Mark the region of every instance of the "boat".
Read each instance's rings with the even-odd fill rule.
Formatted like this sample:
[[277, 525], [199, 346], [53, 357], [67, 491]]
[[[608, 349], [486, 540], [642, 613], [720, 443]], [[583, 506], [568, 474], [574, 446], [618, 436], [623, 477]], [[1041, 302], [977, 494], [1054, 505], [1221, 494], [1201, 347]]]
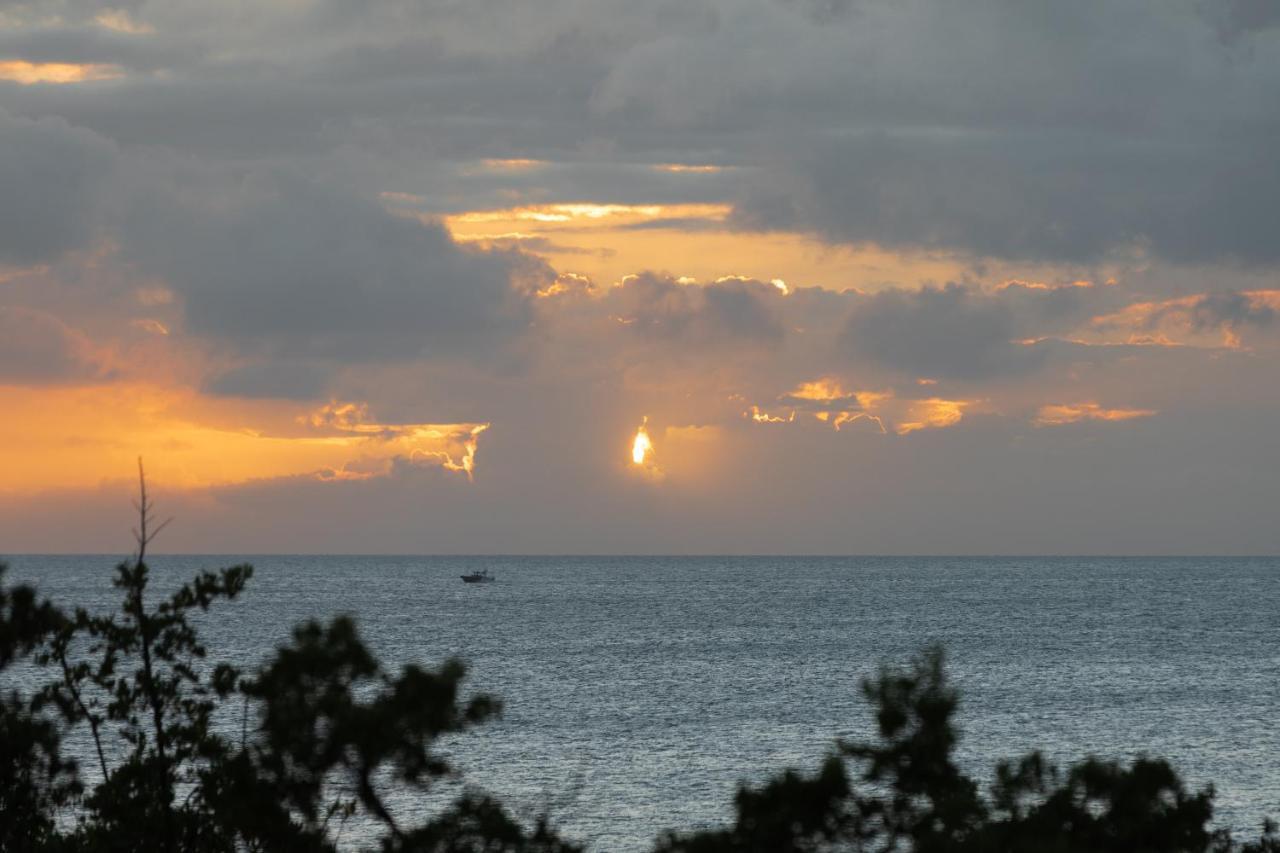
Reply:
[[492, 582], [496, 579], [486, 570], [481, 570], [460, 576], [464, 583], [488, 583]]

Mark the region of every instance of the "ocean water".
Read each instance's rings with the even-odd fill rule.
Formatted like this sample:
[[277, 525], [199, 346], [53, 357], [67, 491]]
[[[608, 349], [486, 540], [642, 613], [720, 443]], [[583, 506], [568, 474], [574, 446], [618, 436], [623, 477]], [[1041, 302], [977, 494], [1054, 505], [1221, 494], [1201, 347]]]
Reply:
[[[451, 742], [448, 749], [469, 783], [490, 790], [523, 814], [549, 809], [561, 830], [601, 851], [644, 851], [660, 831], [713, 825], [728, 818], [735, 785], [786, 767], [813, 768], [837, 737], [869, 736], [872, 726], [858, 683], [884, 662], [904, 662], [929, 641], [945, 644], [951, 674], [962, 691], [960, 762], [985, 780], [996, 760], [1038, 748], [1063, 764], [1088, 754], [1127, 759], [1144, 752], [1171, 760], [1194, 786], [1216, 783], [1218, 825], [1251, 832], [1266, 814], [1280, 816], [1280, 559], [1154, 558], [527, 558], [247, 556], [226, 557], [161, 556], [151, 560], [158, 595], [198, 569], [250, 561], [257, 571], [243, 600], [220, 607], [201, 622], [212, 657], [247, 665], [288, 639], [290, 626], [307, 618], [353, 613], [368, 641], [391, 667], [458, 656], [469, 662], [471, 687], [498, 694], [506, 702], [503, 719]], [[11, 556], [12, 581], [31, 581], [56, 600], [105, 608], [117, 597], [109, 584], [114, 557]], [[497, 583], [464, 585], [458, 575], [477, 568], [492, 570]], [[357, 825], [344, 837], [354, 845], [366, 830]]]

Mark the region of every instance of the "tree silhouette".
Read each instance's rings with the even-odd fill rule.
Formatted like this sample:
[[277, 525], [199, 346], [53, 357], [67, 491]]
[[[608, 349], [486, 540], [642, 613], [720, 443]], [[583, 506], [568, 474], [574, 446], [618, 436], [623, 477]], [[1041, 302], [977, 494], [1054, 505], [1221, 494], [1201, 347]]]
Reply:
[[[841, 743], [812, 776], [787, 771], [757, 788], [741, 787], [736, 798], [736, 820], [730, 828], [680, 835], [671, 833], [656, 846], [657, 853], [815, 853], [819, 851], [916, 851], [920, 853], [1114, 853], [1280, 853], [1280, 838], [1269, 821], [1257, 841], [1237, 846], [1227, 833], [1210, 831], [1213, 789], [1188, 794], [1176, 772], [1163, 760], [1140, 758], [1129, 766], [1089, 757], [1062, 775], [1038, 753], [998, 765], [989, 800], [980, 795], [978, 785], [959, 770], [951, 758], [959, 737], [952, 721], [959, 697], [947, 681], [942, 650], [933, 646], [904, 669], [885, 668], [862, 687], [875, 711], [879, 740], [865, 743]], [[857, 784], [851, 783], [850, 766], [856, 771]]]
[[[0, 671], [24, 659], [55, 676], [29, 697], [14, 691], [0, 698], [0, 851], [140, 851], [335, 850], [333, 822], [363, 816], [383, 826], [380, 847], [385, 850], [574, 852], [542, 818], [527, 830], [492, 799], [469, 792], [438, 814], [395, 816], [380, 785], [423, 795], [438, 780], [455, 773], [431, 748], [438, 738], [476, 726], [500, 712], [500, 703], [488, 696], [459, 698], [466, 667], [454, 659], [434, 671], [411, 665], [390, 677], [361, 641], [352, 620], [339, 616], [326, 625], [310, 621], [295, 629], [292, 640], [249, 676], [227, 663], [211, 663], [189, 616], [240, 596], [253, 571], [247, 564], [199, 574], [168, 597], [151, 606], [146, 551], [158, 531], [141, 466], [136, 557], [117, 566], [113, 584], [123, 594], [117, 611], [106, 615], [62, 610], [38, 598], [30, 586], [5, 587], [0, 564]], [[76, 763], [61, 756], [62, 737], [80, 727], [87, 729], [95, 746], [98, 780], [86, 794]], [[246, 725], [238, 744], [213, 730], [214, 714], [243, 701]]]

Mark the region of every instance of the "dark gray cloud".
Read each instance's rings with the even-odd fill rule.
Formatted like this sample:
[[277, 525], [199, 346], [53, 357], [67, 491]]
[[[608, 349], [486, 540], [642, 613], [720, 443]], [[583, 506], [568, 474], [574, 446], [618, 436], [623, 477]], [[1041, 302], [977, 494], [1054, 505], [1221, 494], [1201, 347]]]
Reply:
[[[1280, 166], [1270, 151], [1279, 126], [1270, 93], [1280, 84], [1280, 42], [1274, 29], [1258, 30], [1247, 52], [1225, 48], [1195, 3], [1145, 1], [1017, 4], [994, 0], [962, 4], [915, 0], [901, 3], [864, 3], [844, 19], [817, 29], [746, 6], [705, 39], [668, 39], [638, 46], [619, 61], [595, 95], [601, 109], [645, 117], [683, 135], [731, 133], [761, 167], [759, 176], [747, 174], [737, 222], [746, 227], [804, 229], [838, 242], [938, 248], [1022, 260], [1087, 261], [1138, 248], [1182, 263], [1235, 262], [1273, 265], [1280, 256], [1269, 222], [1280, 187]], [[770, 42], [791, 47], [761, 63]]]
[[1274, 28], [1280, 25], [1280, 6], [1271, 0], [1218, 0], [1218, 2], [1204, 2], [1201, 7], [1202, 14], [1217, 27], [1225, 41], [1234, 41], [1244, 35]]
[[281, 360], [253, 363], [236, 368], [212, 377], [205, 385], [205, 390], [216, 395], [255, 398], [269, 398], [306, 400], [320, 398], [325, 392], [328, 380], [337, 367], [331, 363], [300, 360]]
[[606, 309], [633, 334], [694, 348], [720, 344], [769, 345], [779, 342], [784, 333], [780, 312], [781, 295], [774, 286], [756, 281], [732, 279], [700, 286], [688, 286], [651, 272], [627, 279], [607, 296]]
[[966, 379], [988, 378], [1029, 371], [1043, 363], [1043, 352], [1016, 342], [1020, 326], [1012, 309], [998, 298], [978, 294], [956, 283], [939, 288], [927, 287], [917, 292], [887, 291], [871, 296], [854, 310], [844, 330], [844, 344], [852, 354], [915, 376]]
[[524, 300], [513, 287], [514, 277], [544, 275], [541, 263], [517, 252], [472, 250], [456, 245], [441, 226], [390, 213], [376, 203], [307, 179], [281, 173], [257, 172], [241, 175], [217, 173], [213, 179], [236, 183], [216, 185], [206, 179], [185, 191], [165, 184], [158, 193], [149, 185], [130, 206], [121, 235], [127, 258], [144, 271], [161, 276], [183, 299], [189, 331], [239, 345], [248, 351], [287, 356], [341, 357], [353, 361], [481, 352], [528, 323]]
[[856, 0], [777, 0], [784, 6], [794, 8], [819, 23], [825, 23], [847, 15], [855, 8]]
[[28, 119], [10, 115], [0, 108], [0, 263], [29, 264], [51, 261], [66, 250], [83, 247], [90, 241], [95, 222], [99, 189], [115, 164], [115, 150], [110, 142], [83, 129], [74, 128], [59, 118]]
[[[161, 282], [178, 298], [184, 330], [242, 358], [270, 359], [211, 380], [217, 391], [249, 395], [311, 396], [322, 386], [322, 376], [352, 362], [427, 356], [479, 358], [518, 337], [530, 319], [523, 283], [535, 283], [551, 276], [543, 263], [515, 249], [483, 250], [457, 245], [438, 223], [392, 213], [348, 184], [307, 175], [306, 170], [276, 165], [244, 166], [118, 146], [98, 133], [69, 125], [60, 118], [30, 119], [0, 114], [0, 263], [50, 263], [70, 250], [109, 245], [108, 253], [61, 275], [73, 274], [93, 301], [128, 282]], [[49, 375], [64, 375], [66, 364], [49, 353]]]
[[1214, 293], [1205, 295], [1195, 300], [1191, 307], [1190, 314], [1194, 326], [1199, 329], [1212, 328], [1225, 325], [1235, 327], [1249, 325], [1261, 327], [1270, 326], [1276, 319], [1277, 313], [1276, 308], [1272, 305], [1252, 299], [1248, 295], [1239, 293]]
[[[946, 249], [1013, 259], [1085, 261], [1136, 248], [1179, 262], [1274, 264], [1280, 257], [1271, 227], [1280, 171], [1271, 149], [1280, 127], [1273, 101], [1280, 78], [1280, 36], [1274, 4], [1261, 0], [1084, 0], [1070, 4], [948, 3], [943, 0], [700, 0], [690, 3], [553, 0], [535, 8], [509, 0], [347, 7], [336, 3], [262, 4], [231, 19], [197, 4], [125, 4], [132, 33], [95, 24], [99, 5], [41, 1], [11, 6], [14, 25], [0, 31], [0, 53], [34, 60], [111, 62], [129, 71], [123, 79], [90, 86], [3, 86], [9, 110], [28, 116], [56, 114], [126, 145], [166, 146], [216, 160], [284, 160], [356, 183], [367, 197], [382, 189], [405, 189], [440, 200], [485, 191], [486, 178], [456, 179], [458, 160], [527, 156], [556, 162], [551, 171], [512, 179], [511, 185], [539, 199], [679, 196], [696, 186], [721, 196], [741, 190], [737, 223], [749, 228], [798, 228], [832, 241]], [[732, 162], [748, 168], [731, 180], [663, 184], [636, 164]]]
[[190, 62], [203, 49], [181, 38], [158, 40], [145, 35], [121, 32], [90, 24], [47, 25], [26, 29], [0, 29], [0, 56], [35, 63], [65, 63], [109, 65], [132, 71], [148, 72], [169, 68]]
[[794, 161], [782, 175], [750, 189], [738, 209], [737, 223], [747, 228], [813, 230], [832, 242], [869, 242], [896, 248], [938, 248], [1020, 260], [1086, 262], [1135, 247], [1182, 263], [1233, 262], [1272, 264], [1280, 260], [1280, 247], [1269, 219], [1280, 192], [1280, 163], [1254, 138], [1168, 145], [1147, 140], [1095, 137], [1071, 139], [1055, 133], [1018, 134], [978, 132], [958, 139], [945, 134], [904, 135], [876, 132], [846, 136]]

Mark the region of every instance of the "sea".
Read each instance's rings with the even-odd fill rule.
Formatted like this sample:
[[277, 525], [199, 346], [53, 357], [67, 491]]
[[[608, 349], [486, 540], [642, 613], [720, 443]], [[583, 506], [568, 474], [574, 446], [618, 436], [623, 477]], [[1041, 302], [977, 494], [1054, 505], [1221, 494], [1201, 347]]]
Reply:
[[[1280, 558], [598, 557], [289, 556], [153, 556], [153, 600], [198, 570], [249, 561], [256, 572], [242, 600], [217, 606], [198, 623], [212, 659], [251, 667], [289, 638], [292, 625], [349, 613], [389, 670], [459, 657], [469, 665], [468, 687], [503, 699], [503, 717], [443, 745], [466, 785], [491, 792], [522, 817], [547, 811], [559, 830], [599, 851], [643, 851], [664, 831], [712, 827], [730, 819], [735, 789], [786, 768], [813, 769], [838, 739], [868, 738], [875, 727], [859, 685], [882, 665], [904, 664], [931, 642], [945, 647], [950, 675], [961, 693], [959, 762], [978, 779], [990, 780], [995, 761], [1038, 749], [1063, 766], [1088, 755], [1127, 760], [1143, 754], [1170, 759], [1191, 787], [1216, 786], [1216, 826], [1255, 834], [1264, 815], [1280, 816]], [[10, 582], [32, 582], [57, 602], [107, 609], [119, 596], [110, 584], [115, 556], [10, 556]], [[372, 839], [369, 825], [344, 828], [343, 845], [358, 848]], [[459, 576], [483, 568], [497, 577], [492, 584], [464, 584]]]

